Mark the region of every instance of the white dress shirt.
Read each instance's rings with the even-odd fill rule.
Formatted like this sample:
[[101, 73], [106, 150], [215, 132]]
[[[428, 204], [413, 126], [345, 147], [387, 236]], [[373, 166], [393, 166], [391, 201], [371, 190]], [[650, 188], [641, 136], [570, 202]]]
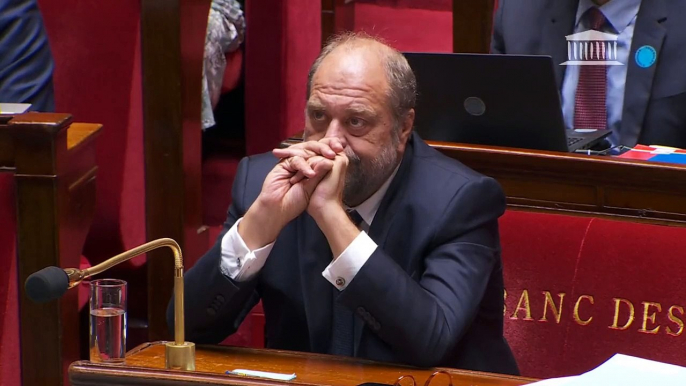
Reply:
[[[391, 175], [378, 190], [363, 203], [352, 209], [356, 210], [363, 220], [360, 226], [362, 231], [342, 253], [328, 265], [322, 274], [329, 282], [341, 291], [345, 289], [376, 249], [377, 245], [367, 234], [373, 220], [383, 198], [390, 184], [397, 172], [397, 167]], [[273, 247], [273, 242], [251, 252], [239, 234], [237, 229], [242, 217], [231, 228], [222, 239], [221, 246], [221, 258], [220, 269], [224, 275], [238, 282], [247, 281], [259, 272], [264, 265]]]

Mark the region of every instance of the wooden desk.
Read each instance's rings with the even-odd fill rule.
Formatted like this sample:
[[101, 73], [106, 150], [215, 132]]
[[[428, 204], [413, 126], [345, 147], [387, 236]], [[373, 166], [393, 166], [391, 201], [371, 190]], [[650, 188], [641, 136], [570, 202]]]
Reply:
[[[224, 385], [247, 386], [312, 385], [343, 386], [353, 386], [368, 382], [384, 383], [392, 385], [398, 377], [405, 375], [413, 375], [417, 382], [417, 386], [423, 386], [428, 377], [437, 369], [422, 369], [384, 364], [350, 358], [343, 358], [326, 355], [216, 346], [198, 347], [196, 354], [196, 372], [169, 370], [164, 369], [164, 346], [159, 342], [140, 346], [128, 353], [126, 366], [111, 366], [82, 361], [73, 363], [69, 368], [70, 379], [73, 386], [107, 385]], [[452, 377], [453, 385], [508, 386], [522, 385], [532, 383], [532, 379], [502, 375], [447, 369], [441, 369], [449, 372]], [[296, 373], [297, 379], [285, 382], [246, 377], [225, 375], [225, 370], [244, 369], [283, 373]], [[447, 376], [437, 375], [431, 383], [432, 386], [447, 386]], [[410, 386], [410, 380], [403, 380], [401, 385]]]
[[[475, 170], [498, 180], [505, 192], [509, 209], [548, 212], [609, 218], [619, 220], [686, 226], [686, 165], [670, 164], [605, 156], [593, 156], [578, 154], [427, 141], [429, 145]], [[300, 133], [283, 142], [281, 146], [288, 146], [302, 141]]]
[[686, 226], [686, 201], [684, 197], [686, 190], [686, 166], [603, 156], [593, 156], [578, 154], [492, 147], [429, 141], [430, 145], [447, 155], [486, 175], [493, 177], [502, 185], [510, 208], [532, 211], [560, 212], [579, 215], [586, 215], [624, 220]]

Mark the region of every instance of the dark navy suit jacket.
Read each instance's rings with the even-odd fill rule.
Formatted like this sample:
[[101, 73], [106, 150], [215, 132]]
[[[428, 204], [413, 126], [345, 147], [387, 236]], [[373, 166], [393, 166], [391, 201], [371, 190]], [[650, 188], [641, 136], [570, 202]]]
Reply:
[[[380, 361], [398, 362], [421, 366], [443, 366], [515, 374], [518, 370], [510, 349], [503, 336], [503, 281], [499, 242], [498, 219], [506, 209], [504, 195], [498, 183], [437, 152], [413, 133], [397, 173], [380, 205], [368, 234], [379, 246], [348, 286], [335, 299], [356, 313], [354, 356]], [[272, 155], [257, 155], [242, 160], [234, 183], [233, 198], [224, 230], [216, 244], [185, 276], [186, 327], [187, 339], [201, 343], [217, 343], [234, 332], [252, 307], [262, 299], [266, 320], [265, 335], [266, 347], [326, 354], [330, 344], [332, 320], [332, 285], [321, 274], [332, 259], [327, 241], [312, 218], [304, 213], [286, 226], [279, 235], [265, 265], [256, 278], [248, 282], [235, 282], [220, 274], [220, 244], [222, 235], [243, 215], [259, 194], [265, 177], [277, 161]], [[173, 327], [173, 298], [168, 310], [168, 323]]]
[[[620, 143], [627, 146], [656, 144], [686, 148], [686, 58], [686, 28], [683, 23], [686, 18], [686, 0], [643, 0], [636, 21], [629, 57], [622, 117]], [[561, 91], [566, 66], [558, 65], [567, 60], [567, 47], [565, 36], [573, 33], [578, 0], [500, 0], [494, 23], [494, 30], [491, 49], [493, 53], [551, 55], [555, 64], [558, 87]], [[634, 59], [638, 48], [648, 45], [657, 50], [657, 62], [648, 68], [639, 67]]]
[[54, 111], [53, 71], [54, 65], [41, 15], [36, 0], [0, 0], [0, 102], [11, 103], [32, 103], [30, 110], [48, 112]]

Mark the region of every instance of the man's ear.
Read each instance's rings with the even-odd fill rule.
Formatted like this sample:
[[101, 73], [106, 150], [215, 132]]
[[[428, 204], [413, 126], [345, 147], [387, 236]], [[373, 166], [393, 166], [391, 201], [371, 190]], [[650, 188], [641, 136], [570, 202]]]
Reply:
[[398, 146], [399, 146], [398, 151], [403, 152], [408, 139], [412, 131], [414, 122], [415, 114], [414, 109], [410, 109], [407, 113], [403, 122], [403, 123], [400, 135], [400, 140]]

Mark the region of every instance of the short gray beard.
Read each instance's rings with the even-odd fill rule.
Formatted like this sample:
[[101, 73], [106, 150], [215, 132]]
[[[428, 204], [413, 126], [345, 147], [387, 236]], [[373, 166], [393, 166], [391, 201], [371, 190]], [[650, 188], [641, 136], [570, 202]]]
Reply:
[[397, 130], [392, 133], [392, 140], [382, 148], [380, 153], [376, 157], [369, 159], [361, 159], [358, 155], [354, 153], [350, 147], [345, 148], [345, 152], [349, 160], [343, 194], [343, 203], [349, 207], [354, 207], [360, 205], [378, 190], [389, 177], [397, 166], [398, 161], [397, 145], [399, 141]]

